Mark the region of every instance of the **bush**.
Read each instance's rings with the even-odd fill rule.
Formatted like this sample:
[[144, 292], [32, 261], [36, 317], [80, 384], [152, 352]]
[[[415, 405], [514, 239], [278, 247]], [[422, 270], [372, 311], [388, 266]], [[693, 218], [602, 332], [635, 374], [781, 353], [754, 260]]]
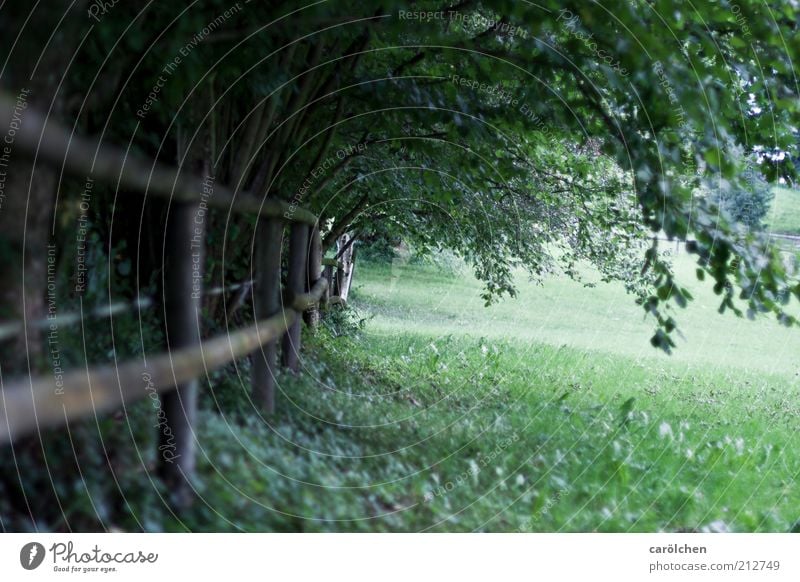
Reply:
[[774, 196], [771, 185], [765, 180], [753, 169], [749, 169], [745, 174], [746, 187], [732, 190], [726, 193], [717, 192], [711, 198], [733, 221], [744, 225], [753, 230], [761, 230], [763, 226], [762, 220], [767, 216]]

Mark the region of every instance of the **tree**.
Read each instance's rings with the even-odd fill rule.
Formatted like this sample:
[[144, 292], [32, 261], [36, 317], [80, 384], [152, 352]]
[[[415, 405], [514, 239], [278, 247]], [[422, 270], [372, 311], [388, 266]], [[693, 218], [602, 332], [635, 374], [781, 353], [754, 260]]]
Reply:
[[[182, 7], [160, 3], [141, 8], [119, 3], [98, 18], [80, 49], [64, 89], [72, 108], [63, 113], [87, 133], [104, 132], [103, 138], [171, 162], [208, 134], [214, 179], [237, 189], [241, 196], [281, 198], [323, 216], [324, 242], [329, 249], [339, 234], [353, 230], [413, 235], [419, 244], [451, 247], [467, 258], [486, 283], [486, 300], [514, 291], [510, 269], [519, 264], [538, 277], [559, 261], [592, 260], [611, 278], [644, 271], [653, 292], [640, 300], [659, 325], [653, 343], [669, 351], [676, 323], [668, 309], [690, 299], [660, 254], [656, 236], [640, 262], [631, 257], [649, 232], [688, 241], [698, 261], [698, 276], [711, 276], [723, 309], [739, 310], [737, 296], [754, 312], [771, 312], [786, 324], [796, 323], [782, 302], [799, 293], [794, 271], [757, 231], [743, 231], [698, 191], [739, 190], [744, 169], [755, 154], [762, 158], [757, 170], [768, 179], [793, 178], [798, 107], [793, 74], [796, 22], [791, 1], [776, 1], [767, 9], [755, 1], [684, 5], [658, 0], [605, 5], [549, 1], [535, 4], [513, 0], [409, 3], [389, 0], [373, 7], [361, 2], [318, 3], [300, 9], [288, 2], [236, 4], [218, 0]], [[241, 260], [226, 256], [253, 231], [246, 219], [219, 217], [207, 236], [224, 241], [208, 259], [215, 280], [241, 269]], [[142, 248], [136, 239], [127, 248]]]
[[747, 176], [738, 188], [726, 191], [717, 191], [713, 193], [711, 200], [720, 210], [726, 214], [731, 222], [745, 225], [750, 230], [761, 230], [764, 226], [762, 222], [768, 213], [774, 196], [771, 185], [752, 169], [750, 169]]
[[[552, 0], [445, 0], [298, 3], [210, 0], [201, 2], [81, 2], [2, 3], [0, 29], [6, 57], [0, 75], [4, 93], [18, 95], [31, 80], [31, 107], [108, 146], [123, 147], [129, 160], [145, 157], [180, 167], [183, 176], [203, 171], [253, 204], [277, 198], [322, 216], [323, 244], [330, 249], [344, 232], [367, 237], [412, 237], [417, 247], [447, 247], [466, 258], [486, 285], [486, 302], [514, 292], [513, 269], [519, 265], [538, 278], [560, 266], [571, 274], [578, 261], [592, 261], [607, 278], [625, 279], [657, 326], [651, 343], [669, 352], [677, 323], [670, 310], [691, 300], [660, 251], [657, 234], [684, 241], [697, 260], [697, 277], [710, 279], [723, 311], [772, 314], [787, 326], [797, 324], [789, 299], [800, 298], [796, 264], [780, 255], [763, 233], [736, 223], [762, 210], [736, 214], [746, 187], [748, 166], [770, 180], [796, 178], [798, 107], [795, 67], [800, 49], [794, 0], [683, 3], [672, 0], [617, 0], [605, 3]], [[86, 223], [90, 224], [97, 301], [132, 295], [165, 275], [162, 254], [167, 207], [110, 185], [94, 191], [87, 223], [75, 202], [88, 175], [58, 182], [61, 168], [38, 166], [14, 152], [14, 174], [4, 182], [0, 227], [5, 316], [31, 322], [45, 313], [47, 243], [53, 238], [61, 278], [74, 276], [68, 256]], [[252, 272], [254, 219], [217, 211], [207, 221], [207, 271], [214, 284], [247, 278]], [[10, 500], [26, 516], [25, 488], [4, 476], [0, 501]], [[0, 373], [27, 372], [20, 347], [2, 352]], [[59, 524], [61, 507], [39, 494], [34, 513]], [[147, 349], [162, 338], [157, 332], [142, 335], [135, 349]], [[114, 272], [138, 273], [136, 286], [120, 285]], [[58, 488], [49, 472], [38, 475], [38, 490]], [[151, 177], [163, 192], [175, 179], [164, 173]], [[115, 332], [104, 354], [121, 347]], [[60, 438], [58, 447], [72, 447], [73, 440]], [[69, 293], [75, 305], [85, 298]]]

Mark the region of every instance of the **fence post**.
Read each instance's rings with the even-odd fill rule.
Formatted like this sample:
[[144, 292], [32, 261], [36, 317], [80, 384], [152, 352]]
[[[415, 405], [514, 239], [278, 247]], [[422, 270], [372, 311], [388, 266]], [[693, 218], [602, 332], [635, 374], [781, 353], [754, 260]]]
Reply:
[[[309, 239], [309, 243], [307, 265], [307, 279], [306, 290], [310, 290], [322, 276], [322, 243], [318, 225], [316, 225], [311, 228], [311, 233]], [[316, 330], [319, 324], [320, 316], [320, 312], [319, 305], [314, 305], [304, 313], [304, 318], [307, 324], [312, 330]]]
[[329, 306], [331, 297], [334, 283], [333, 272], [333, 267], [330, 265], [325, 265], [323, 269], [323, 276], [327, 279], [328, 285], [322, 297], [320, 302], [320, 306], [321, 310], [326, 310]]
[[354, 241], [349, 234], [345, 233], [339, 240], [339, 246], [341, 255], [340, 260], [342, 267], [336, 276], [339, 277], [338, 294], [342, 301], [346, 303], [348, 298], [351, 285], [355, 262], [355, 250]]
[[343, 261], [340, 259], [335, 272], [335, 287], [334, 285], [333, 295], [337, 297], [341, 297], [342, 291], [342, 286], [345, 275], [345, 269], [344, 271]]
[[[204, 227], [197, 203], [174, 203], [170, 206], [165, 239], [163, 305], [167, 347], [170, 351], [200, 343], [199, 319], [201, 302], [204, 253]], [[193, 429], [196, 419], [198, 380], [192, 380], [165, 394], [162, 399], [162, 409], [158, 414], [160, 473], [170, 489], [172, 503], [178, 507], [186, 507], [192, 502], [192, 491], [189, 482], [195, 471], [195, 445]]]
[[[280, 284], [282, 239], [284, 226], [281, 220], [276, 218], [265, 218], [258, 221], [256, 235], [255, 266], [253, 298], [255, 315], [257, 321], [271, 316], [279, 312], [281, 304]], [[273, 413], [275, 409], [275, 376], [277, 357], [277, 340], [272, 340], [262, 345], [260, 352], [253, 354], [252, 387], [254, 401], [268, 413]]]
[[[309, 226], [303, 223], [295, 222], [290, 225], [289, 259], [285, 299], [289, 307], [297, 296], [304, 293], [307, 268], [309, 233]], [[299, 316], [284, 335], [282, 345], [282, 365], [296, 373], [299, 368], [299, 357], [302, 316]]]

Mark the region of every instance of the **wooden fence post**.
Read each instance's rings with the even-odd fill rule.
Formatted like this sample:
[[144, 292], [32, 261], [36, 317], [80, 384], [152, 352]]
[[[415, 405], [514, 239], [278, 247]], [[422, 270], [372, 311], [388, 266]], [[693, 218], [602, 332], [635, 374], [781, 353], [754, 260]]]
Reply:
[[336, 268], [335, 275], [335, 283], [333, 291], [333, 295], [337, 297], [341, 297], [342, 288], [342, 284], [345, 276], [345, 272], [344, 268], [343, 261], [340, 260]]
[[339, 240], [339, 248], [344, 250], [336, 254], [341, 254], [340, 260], [342, 267], [337, 274], [337, 278], [339, 278], [338, 289], [338, 295], [345, 304], [348, 299], [351, 285], [355, 262], [355, 247], [353, 244], [354, 240], [350, 235], [346, 233]]
[[327, 279], [328, 285], [322, 297], [320, 302], [320, 306], [321, 310], [327, 309], [330, 303], [330, 299], [332, 295], [333, 286], [334, 282], [333, 275], [333, 266], [329, 265], [325, 265], [323, 269], [323, 276]]
[[357, 251], [356, 247], [351, 249], [349, 271], [347, 277], [347, 281], [345, 293], [345, 300], [349, 299], [349, 293], [352, 288], [352, 283], [353, 281], [357, 255]]
[[[256, 321], [262, 320], [279, 312], [281, 305], [280, 280], [281, 276], [281, 251], [284, 226], [281, 220], [276, 218], [266, 218], [260, 220], [257, 226], [256, 236], [255, 265], [253, 298]], [[277, 340], [272, 340], [263, 345], [260, 351], [253, 354], [252, 387], [254, 401], [268, 413], [273, 413], [275, 409], [275, 376], [277, 357]]]
[[[296, 297], [304, 293], [307, 268], [309, 233], [309, 225], [297, 222], [291, 224], [290, 231], [289, 254], [289, 260], [286, 287], [285, 301], [289, 308]], [[289, 328], [283, 338], [282, 347], [282, 365], [296, 373], [299, 368], [299, 357], [302, 319], [300, 315]]]
[[[200, 343], [199, 320], [201, 303], [204, 254], [204, 216], [200, 214], [198, 203], [171, 203], [165, 238], [163, 305], [167, 346], [170, 351]], [[171, 502], [178, 507], [186, 507], [191, 503], [193, 495], [189, 482], [195, 471], [195, 453], [194, 426], [196, 418], [198, 383], [196, 379], [178, 386], [162, 397], [162, 409], [158, 411], [157, 425], [159, 432], [159, 461], [161, 474], [171, 491]]]
[[[309, 239], [309, 243], [307, 263], [307, 273], [306, 290], [310, 290], [322, 276], [322, 243], [320, 234], [317, 224], [311, 228], [311, 233]], [[312, 330], [316, 330], [319, 324], [320, 314], [319, 304], [316, 304], [304, 313], [304, 318], [307, 324]]]

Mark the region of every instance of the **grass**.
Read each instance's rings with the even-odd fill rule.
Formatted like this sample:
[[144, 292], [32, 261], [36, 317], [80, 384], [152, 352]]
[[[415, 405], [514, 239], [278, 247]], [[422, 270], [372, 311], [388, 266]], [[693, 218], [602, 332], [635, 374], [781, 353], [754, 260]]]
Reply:
[[[344, 335], [326, 331], [311, 339], [300, 377], [282, 377], [278, 412], [270, 418], [255, 414], [247, 396], [247, 368], [219, 376], [201, 421], [198, 493], [202, 502], [181, 519], [161, 519], [152, 527], [166, 530], [303, 531], [795, 531], [800, 530], [800, 460], [798, 432], [800, 425], [800, 334], [766, 319], [750, 321], [717, 314], [718, 297], [694, 279], [694, 264], [681, 252], [674, 259], [679, 279], [691, 289], [696, 300], [676, 314], [684, 337], [669, 358], [648, 345], [653, 326], [619, 284], [590, 286], [557, 276], [538, 287], [519, 277], [520, 296], [484, 309], [479, 283], [467, 274], [405, 264], [359, 266], [353, 300], [364, 329]], [[778, 188], [770, 220], [773, 232], [800, 233], [800, 202], [797, 191]]]
[[[479, 285], [471, 276], [405, 264], [382, 266], [360, 264], [350, 311], [332, 313], [318, 335], [307, 337], [301, 374], [279, 376], [278, 410], [271, 417], [260, 414], [249, 399], [249, 362], [214, 373], [203, 388], [197, 434], [199, 448], [195, 506], [177, 516], [163, 507], [169, 494], [150, 474], [156, 454], [149, 403], [131, 410], [137, 432], [129, 435], [123, 419], [104, 418], [103, 429], [113, 454], [115, 480], [108, 479], [105, 448], [81, 460], [81, 472], [70, 487], [65, 519], [85, 530], [108, 528], [156, 531], [784, 531], [800, 530], [800, 438], [800, 386], [796, 356], [800, 347], [799, 333], [767, 320], [748, 321], [716, 314], [715, 296], [697, 283], [690, 285], [697, 300], [677, 314], [686, 338], [670, 358], [648, 346], [652, 326], [619, 284], [590, 287], [557, 276], [536, 287], [520, 277], [520, 296], [484, 309]], [[676, 256], [676, 270], [691, 284], [692, 266], [685, 255]], [[92, 441], [93, 422], [73, 428], [71, 438]], [[57, 443], [68, 448], [70, 442], [54, 432]]]
[[[595, 284], [590, 273], [584, 283], [556, 276], [536, 286], [518, 274], [519, 296], [485, 309], [479, 283], [467, 273], [397, 261], [391, 265], [359, 264], [350, 310], [331, 314], [319, 334], [307, 337], [302, 373], [279, 376], [278, 411], [264, 417], [250, 401], [248, 361], [212, 374], [203, 387], [198, 426], [197, 502], [178, 516], [163, 506], [170, 493], [153, 475], [156, 447], [151, 404], [143, 401], [129, 408], [127, 417], [104, 417], [100, 422], [101, 444], [94, 419], [71, 425], [69, 440], [59, 431], [49, 431], [51, 457], [59, 459], [58, 497], [67, 501], [53, 522], [37, 524], [42, 530], [62, 530], [65, 523], [80, 531], [112, 528], [138, 531], [800, 531], [800, 361], [800, 333], [764, 318], [753, 321], [717, 314], [718, 297], [694, 279], [694, 264], [681, 252], [673, 258], [679, 280], [690, 288], [696, 300], [675, 314], [684, 337], [671, 357], [649, 347], [652, 324], [619, 284]], [[30, 490], [45, 490], [53, 485], [32, 459], [22, 470]], [[0, 526], [14, 528], [10, 507], [0, 497]], [[775, 214], [789, 215], [787, 198], [777, 197]]]
[[[697, 302], [680, 316], [687, 340], [674, 357], [661, 356], [646, 344], [651, 328], [619, 286], [590, 287], [557, 278], [540, 287], [524, 284], [519, 298], [487, 309], [480, 306], [478, 283], [468, 276], [447, 274], [429, 267], [360, 267], [354, 301], [366, 326], [351, 336], [325, 332], [312, 339], [301, 377], [281, 377], [280, 408], [274, 417], [257, 417], [247, 399], [247, 369], [226, 377], [214, 391], [225, 398], [203, 413], [198, 488], [202, 501], [182, 520], [166, 520], [158, 526], [169, 530], [322, 531], [791, 531], [800, 517], [800, 491], [795, 485], [800, 471], [798, 381], [792, 354], [798, 353], [798, 336], [769, 321], [746, 322], [715, 314], [712, 297], [696, 289]], [[676, 263], [681, 273], [691, 268], [683, 256]]]
[[557, 346], [565, 345], [606, 354], [617, 354], [682, 374], [697, 366], [725, 371], [730, 368], [754, 372], [782, 372], [790, 379], [800, 371], [800, 363], [796, 358], [800, 344], [800, 336], [795, 329], [784, 328], [765, 318], [754, 322], [718, 313], [719, 299], [707, 285], [695, 281], [695, 264], [682, 250], [673, 258], [673, 265], [680, 282], [690, 289], [695, 299], [686, 309], [674, 312], [684, 338], [677, 338], [678, 348], [670, 358], [650, 347], [649, 340], [654, 330], [652, 320], [645, 319], [643, 311], [624, 290], [622, 284], [600, 284], [586, 288], [585, 283], [594, 284], [590, 274], [583, 283], [560, 277], [548, 279], [540, 286], [528, 283], [520, 273], [518, 297], [484, 309], [478, 281], [468, 275], [454, 276], [433, 268], [393, 267], [375, 267], [359, 271], [355, 290], [370, 321], [370, 333], [390, 335], [408, 333], [436, 337], [444, 334], [514, 340], [527, 343], [541, 342]]
[[781, 187], [773, 187], [774, 196], [769, 213], [765, 221], [769, 231], [784, 234], [792, 234], [796, 235], [800, 234], [800, 190]]

